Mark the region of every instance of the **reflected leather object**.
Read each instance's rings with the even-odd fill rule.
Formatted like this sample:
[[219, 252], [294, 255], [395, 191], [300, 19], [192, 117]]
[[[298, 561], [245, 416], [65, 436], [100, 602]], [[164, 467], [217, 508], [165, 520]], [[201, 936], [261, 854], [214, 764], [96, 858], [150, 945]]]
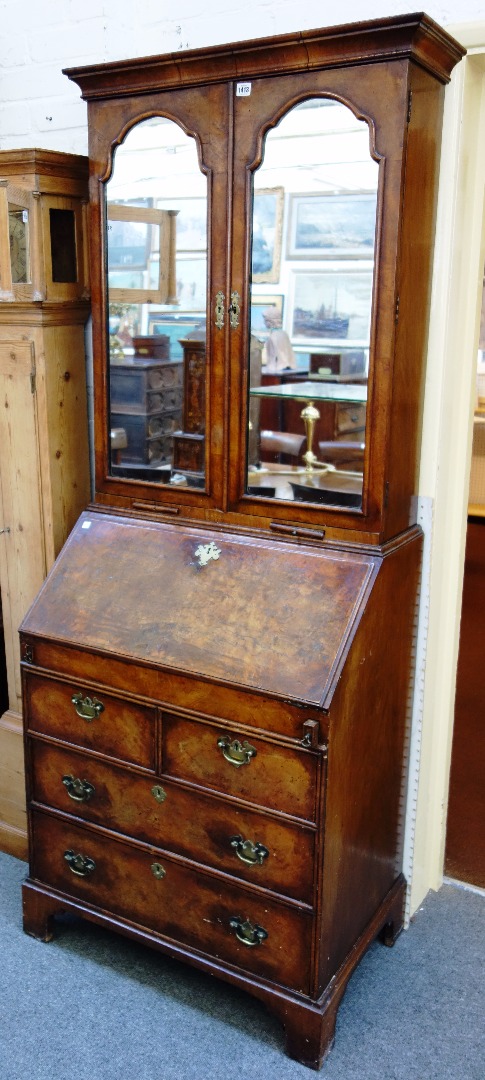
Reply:
[[365, 443], [361, 442], [345, 441], [319, 441], [318, 446], [319, 456], [319, 460], [323, 461], [343, 467], [348, 464], [354, 469], [363, 469], [364, 459]]
[[345, 492], [333, 489], [327, 489], [323, 487], [318, 487], [290, 482], [293, 493], [294, 501], [305, 502], [320, 503], [328, 505], [347, 507], [360, 507], [362, 501], [360, 493]]
[[306, 438], [304, 434], [300, 434], [288, 432], [277, 432], [269, 430], [261, 431], [260, 443], [261, 453], [284, 454], [296, 457], [300, 455]]

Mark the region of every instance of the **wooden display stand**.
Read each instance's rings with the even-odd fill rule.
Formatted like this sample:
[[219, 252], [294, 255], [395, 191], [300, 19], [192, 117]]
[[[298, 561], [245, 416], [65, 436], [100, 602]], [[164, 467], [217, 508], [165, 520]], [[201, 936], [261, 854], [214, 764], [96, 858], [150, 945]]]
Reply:
[[[0, 281], [6, 286], [0, 295], [0, 384], [3, 407], [0, 416], [0, 578], [8, 688], [8, 709], [0, 718], [0, 848], [25, 859], [27, 848], [21, 712], [22, 708], [18, 627], [90, 494], [84, 330], [89, 311], [83, 240], [88, 165], [84, 157], [39, 150], [0, 152], [1, 213], [13, 200], [30, 208], [30, 271], [22, 276], [29, 279], [16, 283], [11, 267], [2, 262]], [[49, 233], [50, 209], [68, 213], [74, 239], [73, 254], [67, 274], [62, 275], [62, 260]], [[7, 226], [5, 214], [1, 222], [4, 237]], [[68, 275], [69, 281], [52, 279]], [[3, 245], [4, 259], [9, 246]]]

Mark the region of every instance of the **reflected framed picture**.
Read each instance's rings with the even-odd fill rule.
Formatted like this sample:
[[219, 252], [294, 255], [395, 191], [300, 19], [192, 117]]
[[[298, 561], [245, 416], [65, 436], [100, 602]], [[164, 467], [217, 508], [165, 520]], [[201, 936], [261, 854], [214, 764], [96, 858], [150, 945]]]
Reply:
[[251, 301], [251, 332], [262, 340], [268, 335], [270, 326], [277, 327], [281, 327], [283, 318], [283, 295], [276, 295], [272, 294], [263, 296], [252, 296]]
[[255, 189], [253, 205], [252, 248], [252, 283], [275, 283], [279, 281], [280, 273], [284, 200], [284, 187], [277, 187], [268, 189]]
[[163, 335], [168, 337], [170, 341], [170, 360], [180, 360], [183, 356], [183, 350], [180, 342], [205, 322], [205, 311], [198, 316], [193, 313], [178, 313], [173, 315], [162, 312], [155, 312], [151, 311], [148, 316], [148, 325], [147, 329], [148, 335]]
[[331, 342], [335, 340], [358, 343], [363, 346], [369, 342], [373, 272], [371, 268], [344, 271], [336, 270], [294, 271], [292, 277], [291, 339], [294, 344], [317, 344], [323, 341]]
[[290, 197], [287, 254], [288, 259], [347, 258], [373, 258], [375, 239], [376, 217], [376, 192], [364, 194], [310, 194], [294, 195]]

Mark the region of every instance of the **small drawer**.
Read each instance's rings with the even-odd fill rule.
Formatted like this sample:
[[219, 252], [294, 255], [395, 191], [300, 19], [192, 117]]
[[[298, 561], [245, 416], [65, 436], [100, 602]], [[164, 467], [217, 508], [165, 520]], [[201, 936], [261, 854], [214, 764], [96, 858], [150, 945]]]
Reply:
[[94, 691], [86, 685], [79, 686], [28, 673], [25, 680], [24, 708], [27, 720], [28, 730], [52, 736], [67, 742], [151, 769], [155, 769], [156, 753], [156, 708], [144, 707], [112, 696], [102, 691]]
[[35, 801], [162, 848], [286, 896], [311, 904], [313, 899], [314, 832], [310, 829], [278, 821], [261, 813], [246, 810], [215, 797], [193, 793], [170, 781], [130, 774], [127, 770], [106, 764], [77, 752], [31, 739], [32, 795]]
[[163, 410], [165, 402], [164, 396], [159, 393], [150, 392], [147, 394], [146, 405], [146, 410], [147, 414], [152, 414]]
[[146, 852], [121, 841], [104, 837], [97, 832], [37, 812], [33, 817], [33, 850], [32, 877], [84, 903], [88, 903], [184, 946], [302, 993], [309, 993], [313, 917], [311, 913], [247, 890], [173, 860], [162, 851]]
[[316, 806], [317, 756], [310, 752], [267, 742], [256, 736], [250, 738], [237, 732], [164, 714], [162, 726], [163, 747], [162, 756], [162, 769], [164, 775], [180, 778], [256, 804], [304, 819], [315, 820]]
[[353, 430], [360, 431], [365, 430], [366, 416], [366, 407], [362, 405], [350, 406], [346, 406], [338, 405], [336, 412], [336, 433], [340, 434], [353, 432]]
[[170, 366], [168, 365], [158, 370], [156, 374], [156, 381], [151, 381], [149, 385], [155, 389], [162, 388], [167, 389], [181, 385], [181, 381], [182, 369], [180, 363], [176, 366]]

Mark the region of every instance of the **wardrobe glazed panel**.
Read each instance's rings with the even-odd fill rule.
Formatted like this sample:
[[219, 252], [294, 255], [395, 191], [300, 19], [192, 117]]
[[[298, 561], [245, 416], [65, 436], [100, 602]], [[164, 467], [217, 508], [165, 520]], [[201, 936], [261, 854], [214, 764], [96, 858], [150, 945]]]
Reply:
[[[250, 97], [235, 99], [234, 252], [244, 251], [243, 261], [233, 254], [232, 284], [240, 294], [240, 327], [231, 336], [232, 373], [242, 392], [244, 409], [231, 414], [235, 465], [231, 471], [231, 503], [237, 510], [283, 520], [322, 519], [347, 526], [358, 518], [361, 527], [379, 520], [384, 470], [385, 413], [391, 394], [391, 364], [395, 326], [395, 283], [400, 190], [402, 185], [405, 142], [395, 112], [407, 112], [407, 65], [401, 63], [335, 71], [318, 71], [277, 79], [252, 80]], [[252, 265], [252, 274], [246, 283], [245, 265]]]
[[[102, 109], [94, 124], [92, 157], [97, 180], [93, 183], [93, 243], [103, 251], [95, 287], [101, 300], [94, 310], [95, 385], [98, 396], [96, 444], [97, 488], [124, 498], [183, 503], [221, 504], [219, 460], [222, 450], [222, 393], [225, 329], [216, 314], [226, 289], [225, 211], [228, 185], [227, 158], [218, 136], [227, 132], [227, 88], [217, 86], [210, 88], [206, 108], [200, 108], [200, 97], [191, 88], [114, 103], [108, 114]], [[211, 228], [212, 205], [218, 206], [218, 230]], [[97, 114], [97, 103], [89, 107]]]

